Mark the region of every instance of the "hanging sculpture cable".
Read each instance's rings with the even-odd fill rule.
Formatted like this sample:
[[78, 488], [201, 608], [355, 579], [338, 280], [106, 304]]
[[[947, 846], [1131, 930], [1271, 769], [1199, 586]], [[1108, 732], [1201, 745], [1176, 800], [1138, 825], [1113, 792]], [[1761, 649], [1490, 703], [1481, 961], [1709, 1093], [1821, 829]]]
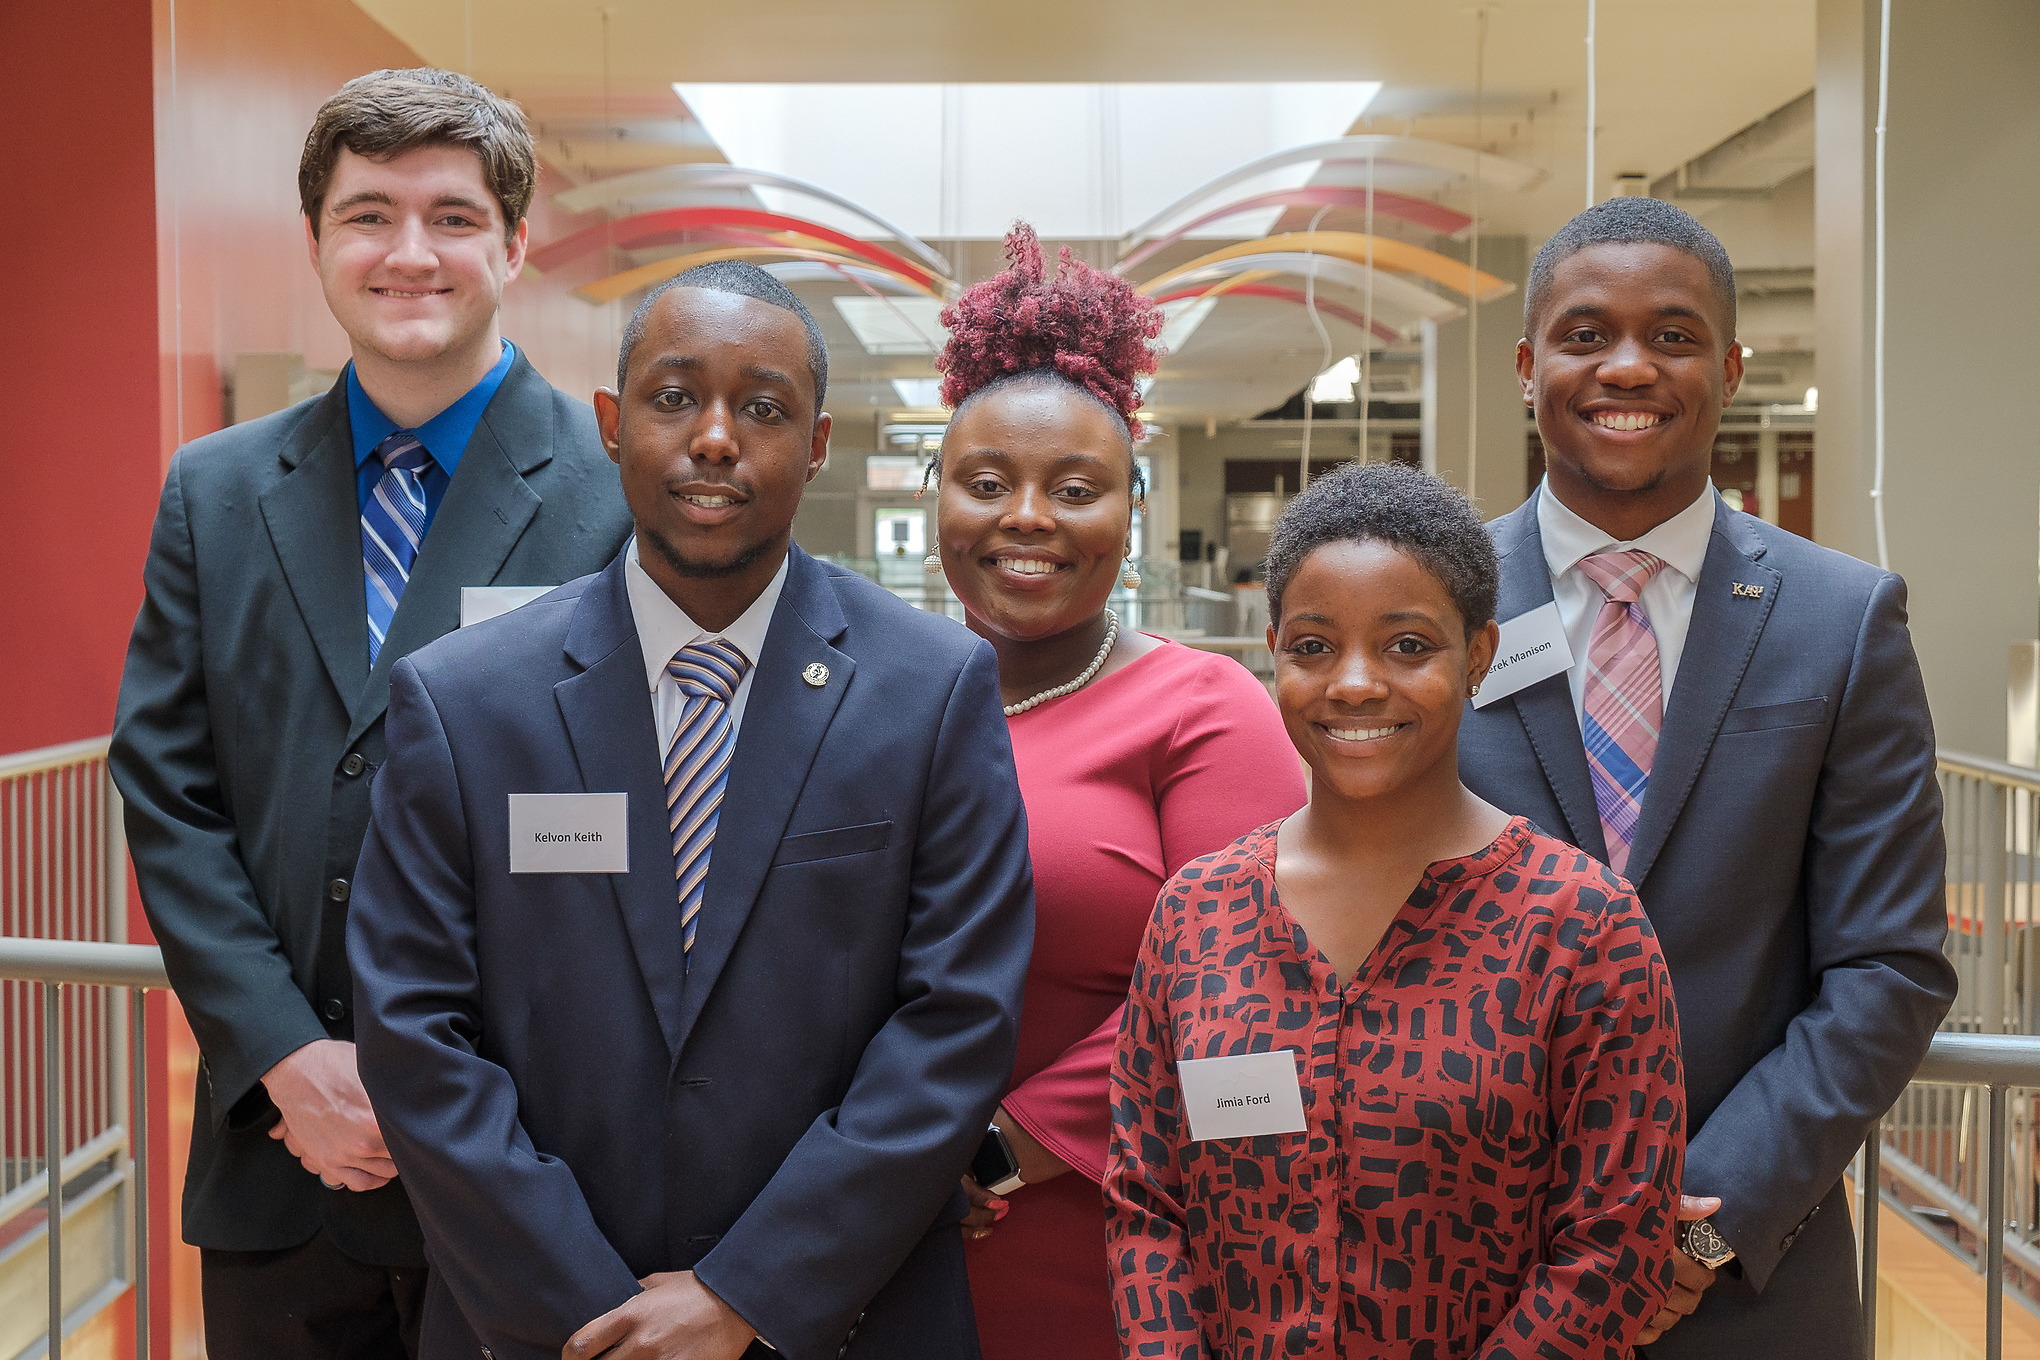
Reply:
[[1305, 299], [1306, 312], [1321, 342], [1321, 359], [1305, 386], [1303, 394], [1303, 424], [1297, 489], [1300, 494], [1308, 486], [1314, 409], [1314, 391], [1317, 375], [1330, 367], [1332, 360], [1332, 342], [1316, 305], [1315, 292], [1316, 265], [1313, 259], [1315, 236], [1320, 224], [1333, 205], [1327, 204], [1314, 215], [1305, 236], [1307, 261]]
[[1375, 158], [1371, 153], [1366, 160], [1366, 196], [1365, 219], [1367, 273], [1363, 312], [1366, 325], [1360, 368], [1360, 462], [1372, 462], [1370, 410], [1371, 406], [1371, 364], [1375, 343], [1374, 327], [1375, 287], [1374, 235], [1376, 230], [1375, 215]]
[[1475, 137], [1468, 264], [1468, 391], [1466, 489], [1467, 498], [1478, 506], [1477, 476], [1479, 441], [1479, 350], [1480, 302], [1478, 285], [1480, 253], [1482, 178], [1481, 158], [1484, 152], [1484, 57], [1488, 12], [1484, 7], [1476, 11], [1475, 76]]
[[1585, 40], [1586, 58], [1585, 169], [1585, 207], [1590, 208], [1596, 203], [1597, 99], [1597, 71], [1596, 50], [1597, 28], [1597, 0], [1587, 0], [1587, 11]]
[[1873, 427], [1873, 473], [1870, 493], [1878, 565], [1887, 572], [1890, 568], [1884, 501], [1886, 457], [1886, 151], [1892, 11], [1891, 0], [1881, 0], [1877, 109], [1874, 144], [1874, 227], [1872, 421]]

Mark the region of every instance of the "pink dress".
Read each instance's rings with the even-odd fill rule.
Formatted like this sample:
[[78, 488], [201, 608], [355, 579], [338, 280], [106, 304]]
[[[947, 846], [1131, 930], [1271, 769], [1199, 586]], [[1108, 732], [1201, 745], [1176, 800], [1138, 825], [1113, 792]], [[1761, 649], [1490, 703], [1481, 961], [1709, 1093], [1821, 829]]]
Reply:
[[1262, 684], [1234, 660], [1171, 642], [1080, 690], [1011, 719], [1010, 729], [1029, 825], [1037, 908], [1036, 944], [1026, 986], [1013, 1086], [1003, 1102], [1015, 1119], [1075, 1170], [1010, 1195], [1011, 1210], [988, 1237], [965, 1246], [985, 1360], [1120, 1360], [1107, 1276], [1102, 1178], [1110, 1127], [1108, 1072], [1136, 955], [1161, 889], [1188, 861], [1223, 848], [1253, 828], [1286, 817], [1306, 800], [1302, 767]]

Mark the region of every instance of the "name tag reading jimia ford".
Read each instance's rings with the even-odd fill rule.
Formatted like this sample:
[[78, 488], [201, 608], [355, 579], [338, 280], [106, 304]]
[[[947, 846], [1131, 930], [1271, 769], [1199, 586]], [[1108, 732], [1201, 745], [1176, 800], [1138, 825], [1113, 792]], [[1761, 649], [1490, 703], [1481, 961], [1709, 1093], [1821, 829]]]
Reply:
[[628, 873], [628, 796], [627, 792], [566, 794], [508, 794], [509, 873]]
[[1306, 1122], [1301, 1099], [1298, 1053], [1286, 1048], [1267, 1052], [1180, 1061], [1177, 1073], [1193, 1140], [1224, 1139], [1305, 1131]]

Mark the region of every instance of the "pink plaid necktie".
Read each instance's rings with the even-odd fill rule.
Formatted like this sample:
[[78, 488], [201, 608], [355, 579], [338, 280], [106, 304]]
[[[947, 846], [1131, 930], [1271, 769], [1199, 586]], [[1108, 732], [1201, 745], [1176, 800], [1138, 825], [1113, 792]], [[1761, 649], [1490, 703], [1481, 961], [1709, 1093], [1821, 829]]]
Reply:
[[1583, 704], [1583, 738], [1611, 868], [1623, 874], [1659, 738], [1664, 707], [1658, 640], [1638, 600], [1642, 590], [1665, 563], [1648, 552], [1629, 550], [1593, 554], [1577, 565], [1605, 594], [1590, 638]]

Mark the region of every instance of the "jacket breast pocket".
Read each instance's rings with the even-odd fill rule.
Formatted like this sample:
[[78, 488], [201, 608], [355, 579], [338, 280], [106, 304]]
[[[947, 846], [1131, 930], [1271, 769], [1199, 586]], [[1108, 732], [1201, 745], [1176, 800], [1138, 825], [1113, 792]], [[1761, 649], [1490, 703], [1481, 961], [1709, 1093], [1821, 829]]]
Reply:
[[1825, 720], [1828, 702], [1825, 695], [1802, 700], [1729, 709], [1719, 731], [1724, 735], [1739, 732], [1764, 731], [1818, 725]]
[[893, 823], [889, 820], [795, 835], [783, 838], [773, 860], [773, 867], [790, 865], [871, 852], [885, 848], [889, 841]]

